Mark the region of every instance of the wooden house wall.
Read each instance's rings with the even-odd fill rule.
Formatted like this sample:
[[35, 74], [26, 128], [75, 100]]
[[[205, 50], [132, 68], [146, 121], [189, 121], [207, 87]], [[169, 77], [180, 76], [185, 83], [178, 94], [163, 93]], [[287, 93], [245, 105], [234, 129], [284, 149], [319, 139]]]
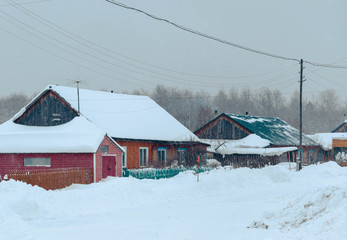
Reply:
[[148, 163], [146, 167], [165, 167], [162, 162], [159, 162], [157, 152], [160, 147], [166, 148], [167, 154], [166, 166], [170, 166], [173, 161], [177, 160], [177, 154], [178, 148], [186, 148], [187, 150], [188, 157], [186, 165], [193, 165], [195, 164], [194, 160], [198, 158], [196, 156], [206, 154], [206, 145], [202, 144], [192, 143], [179, 143], [143, 141], [136, 141], [116, 139], [117, 143], [122, 146], [126, 147], [127, 153], [127, 169], [135, 169], [140, 168], [139, 163], [139, 149], [142, 147], [148, 147]]
[[221, 162], [222, 166], [226, 166], [230, 165], [234, 168], [246, 167], [255, 168], [261, 168], [266, 166], [267, 165], [275, 165], [287, 159], [287, 154], [283, 154], [282, 156], [264, 156], [253, 154], [235, 154], [225, 155], [215, 154], [214, 158]]
[[[71, 168], [76, 167], [89, 168], [93, 168], [93, 153], [24, 153], [20, 154], [2, 153], [0, 156], [0, 174], [2, 178], [11, 170], [28, 170], [41, 169], [45, 169], [50, 168], [48, 169]], [[51, 158], [51, 167], [32, 167], [24, 166], [24, 158]]]
[[252, 133], [246, 129], [225, 116], [222, 116], [217, 119], [211, 122], [201, 129], [195, 132], [195, 133], [199, 138], [204, 139], [242, 139]]
[[[100, 145], [95, 155], [96, 155], [96, 164], [95, 168], [96, 176], [96, 182], [100, 181], [102, 178], [102, 156], [115, 156], [116, 158], [116, 177], [121, 177], [122, 175], [122, 156], [123, 152], [119, 149], [117, 145], [116, 145], [106, 136]], [[101, 150], [101, 146], [108, 146], [108, 153], [102, 153]]]
[[53, 126], [63, 124], [68, 122], [78, 115], [76, 111], [71, 108], [68, 104], [57, 95], [51, 91], [48, 91], [40, 97], [33, 105], [31, 105], [21, 117], [15, 120], [16, 123], [31, 126]]
[[347, 140], [345, 140], [333, 139], [332, 142], [332, 152], [331, 157], [332, 159], [330, 160], [335, 160], [335, 155], [339, 152], [345, 152], [346, 154], [347, 148]]

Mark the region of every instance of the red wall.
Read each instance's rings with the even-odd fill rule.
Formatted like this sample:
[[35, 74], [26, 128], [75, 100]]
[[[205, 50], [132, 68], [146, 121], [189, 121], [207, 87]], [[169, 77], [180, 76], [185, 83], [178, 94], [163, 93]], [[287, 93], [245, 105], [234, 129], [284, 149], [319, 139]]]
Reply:
[[[79, 167], [94, 168], [94, 153], [28, 153], [24, 154], [0, 154], [0, 174], [3, 179], [5, 174], [8, 174], [9, 170], [19, 170], [48, 169], [68, 168], [75, 167]], [[96, 174], [96, 183], [102, 179], [102, 155], [111, 155], [116, 156], [116, 176], [121, 178], [122, 174], [122, 152], [114, 142], [112, 142], [106, 135], [95, 154], [96, 166], [95, 172]], [[51, 158], [51, 167], [24, 167], [24, 158]], [[109, 154], [101, 154], [101, 145], [109, 145]]]
[[[7, 175], [9, 170], [21, 170], [44, 169], [56, 169], [61, 168], [80, 167], [93, 168], [93, 153], [40, 153], [42, 154], [36, 153], [31, 153], [29, 154], [0, 154], [0, 174], [2, 179], [6, 173]], [[24, 167], [24, 158], [51, 158], [51, 167]]]
[[[106, 136], [100, 145], [96, 153], [96, 170], [95, 168], [96, 174], [96, 182], [100, 181], [102, 178], [102, 156], [105, 155], [107, 156], [108, 155], [116, 156], [116, 175], [117, 177], [121, 177], [122, 175], [122, 154], [123, 152], [119, 149], [117, 145], [115, 145], [113, 141], [112, 141]], [[107, 145], [109, 148], [109, 152], [106, 154], [102, 154], [101, 151], [101, 145]]]

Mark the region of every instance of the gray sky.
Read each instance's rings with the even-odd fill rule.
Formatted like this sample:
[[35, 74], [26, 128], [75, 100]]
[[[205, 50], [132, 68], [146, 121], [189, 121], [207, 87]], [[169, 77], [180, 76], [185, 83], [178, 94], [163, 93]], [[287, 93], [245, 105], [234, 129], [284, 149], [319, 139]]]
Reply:
[[[86, 83], [83, 88], [113, 90], [119, 92], [142, 88], [150, 91], [158, 84], [208, 91], [214, 95], [221, 89], [228, 91], [231, 87], [259, 89], [263, 87], [278, 88], [286, 97], [299, 88], [299, 63], [277, 59], [248, 52], [188, 33], [165, 23], [157, 21], [137, 12], [124, 9], [102, 0], [49, 0], [45, 1], [25, 0], [15, 0], [21, 3], [26, 3], [17, 8], [8, 5], [12, 0], [0, 0], [0, 34], [1, 40], [0, 51], [1, 81], [0, 96], [5, 96], [16, 91], [30, 95], [40, 91], [49, 84], [71, 85], [77, 77]], [[283, 56], [296, 58], [314, 62], [347, 65], [347, 0], [262, 0], [225, 0], [213, 1], [199, 0], [133, 1], [118, 0], [121, 2], [198, 31], [245, 46]], [[336, 90], [343, 98], [347, 91], [346, 87], [347, 69], [324, 69], [305, 64], [304, 96], [309, 97], [329, 88]]]

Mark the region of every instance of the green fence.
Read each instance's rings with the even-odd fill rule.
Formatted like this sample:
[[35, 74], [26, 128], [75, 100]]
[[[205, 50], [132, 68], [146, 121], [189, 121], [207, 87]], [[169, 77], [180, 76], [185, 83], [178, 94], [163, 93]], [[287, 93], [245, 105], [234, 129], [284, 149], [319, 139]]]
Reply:
[[200, 173], [212, 170], [214, 168], [204, 167], [199, 167], [199, 171], [197, 167], [189, 167], [185, 168], [169, 168], [157, 169], [153, 168], [137, 169], [123, 169], [122, 177], [127, 177], [131, 176], [138, 179], [154, 179], [169, 178], [173, 177], [177, 175], [181, 172], [188, 171], [193, 171], [196, 173]]

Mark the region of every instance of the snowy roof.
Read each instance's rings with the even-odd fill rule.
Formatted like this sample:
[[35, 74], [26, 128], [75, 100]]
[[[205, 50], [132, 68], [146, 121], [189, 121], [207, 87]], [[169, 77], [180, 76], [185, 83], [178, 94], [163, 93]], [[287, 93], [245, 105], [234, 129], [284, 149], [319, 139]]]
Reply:
[[294, 151], [298, 149], [295, 147], [273, 148], [264, 148], [270, 146], [270, 141], [262, 138], [254, 134], [251, 134], [244, 138], [239, 140], [212, 139], [207, 139], [201, 140], [211, 145], [211, 147], [208, 147], [208, 151], [215, 153], [218, 153], [223, 155], [228, 154], [255, 154], [265, 156], [273, 156], [277, 155], [278, 156], [284, 153], [290, 151]]
[[[273, 145], [290, 146], [298, 146], [300, 133], [298, 130], [291, 126], [286, 122], [278, 118], [241, 115], [229, 114], [223, 114], [240, 125], [244, 127], [253, 133], [264, 139], [269, 140]], [[313, 146], [318, 145], [315, 141], [303, 134], [302, 137], [302, 144], [305, 146]]]
[[215, 152], [222, 154], [222, 155], [229, 154], [253, 154], [265, 156], [279, 156], [287, 152], [295, 151], [298, 149], [295, 147], [278, 147], [274, 148], [235, 148], [219, 149]]
[[338, 133], [318, 133], [308, 136], [311, 138], [315, 141], [325, 150], [331, 150], [332, 148], [332, 140], [334, 139], [343, 140], [347, 140], [347, 133], [343, 133], [342, 132]]
[[83, 117], [75, 117], [72, 121], [58, 126], [42, 127], [28, 126], [17, 124], [10, 120], [0, 125], [0, 153], [92, 153], [96, 152], [106, 134], [105, 132]]
[[[148, 96], [131, 95], [81, 89], [79, 90], [80, 104], [80, 113], [105, 131], [111, 136], [115, 138], [124, 139], [152, 140], [165, 141], [200, 141], [195, 135], [178, 121], [159, 105]], [[43, 92], [50, 90], [54, 91], [63, 98], [77, 111], [78, 109], [78, 101], [76, 88], [52, 85], [47, 87]], [[24, 109], [12, 119], [19, 117], [26, 110]]]
[[242, 139], [236, 140], [216, 139], [202, 139], [201, 141], [211, 145], [211, 147], [215, 149], [224, 148], [262, 148], [267, 147], [269, 146], [271, 142], [258, 136], [254, 134], [251, 134]]

